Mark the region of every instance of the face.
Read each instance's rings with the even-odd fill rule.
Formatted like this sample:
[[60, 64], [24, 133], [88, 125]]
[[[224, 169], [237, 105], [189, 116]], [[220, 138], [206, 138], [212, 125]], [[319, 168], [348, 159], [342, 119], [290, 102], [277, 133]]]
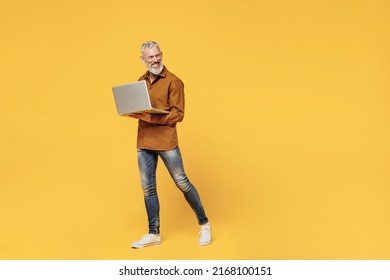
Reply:
[[142, 60], [146, 65], [149, 71], [150, 72], [156, 75], [160, 74], [162, 72], [163, 68], [162, 57], [162, 53], [158, 47], [156, 46], [149, 48], [145, 48], [144, 51], [143, 55], [141, 58]]

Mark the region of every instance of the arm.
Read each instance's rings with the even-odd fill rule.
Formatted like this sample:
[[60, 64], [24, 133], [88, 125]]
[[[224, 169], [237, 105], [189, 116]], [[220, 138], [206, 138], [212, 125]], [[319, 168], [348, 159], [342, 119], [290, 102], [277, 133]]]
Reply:
[[164, 115], [157, 115], [148, 113], [138, 114], [134, 117], [149, 123], [160, 125], [168, 125], [176, 123], [182, 121], [184, 117], [184, 102], [185, 104], [184, 95], [184, 85], [181, 80], [174, 80], [170, 86], [169, 91], [169, 113]]

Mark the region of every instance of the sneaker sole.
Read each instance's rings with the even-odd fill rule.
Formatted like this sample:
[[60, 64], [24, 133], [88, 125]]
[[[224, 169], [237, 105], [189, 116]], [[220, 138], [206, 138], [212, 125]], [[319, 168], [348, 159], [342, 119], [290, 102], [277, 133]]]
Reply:
[[162, 243], [160, 242], [152, 242], [154, 243], [150, 243], [142, 245], [132, 245], [131, 247], [135, 249], [142, 248], [150, 246], [159, 245]]
[[208, 245], [212, 243], [211, 239], [210, 241], [206, 242], [201, 242], [203, 243], [198, 242], [198, 245], [203, 246]]

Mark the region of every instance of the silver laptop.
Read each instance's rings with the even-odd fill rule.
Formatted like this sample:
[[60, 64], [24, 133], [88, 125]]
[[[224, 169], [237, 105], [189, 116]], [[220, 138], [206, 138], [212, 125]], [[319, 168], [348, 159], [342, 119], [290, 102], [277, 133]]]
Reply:
[[130, 114], [146, 112], [154, 114], [166, 114], [170, 112], [162, 109], [152, 108], [149, 95], [145, 80], [117, 86], [115, 86], [112, 88], [118, 114], [122, 116], [127, 116]]

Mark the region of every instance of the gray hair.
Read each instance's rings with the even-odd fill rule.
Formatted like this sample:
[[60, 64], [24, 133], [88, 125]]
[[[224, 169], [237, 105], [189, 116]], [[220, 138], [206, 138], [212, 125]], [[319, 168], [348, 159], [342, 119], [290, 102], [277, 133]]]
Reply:
[[158, 43], [154, 41], [146, 41], [146, 42], [142, 44], [141, 49], [142, 56], [144, 53], [145, 48], [151, 48], [155, 46], [157, 46], [160, 50], [160, 47]]

